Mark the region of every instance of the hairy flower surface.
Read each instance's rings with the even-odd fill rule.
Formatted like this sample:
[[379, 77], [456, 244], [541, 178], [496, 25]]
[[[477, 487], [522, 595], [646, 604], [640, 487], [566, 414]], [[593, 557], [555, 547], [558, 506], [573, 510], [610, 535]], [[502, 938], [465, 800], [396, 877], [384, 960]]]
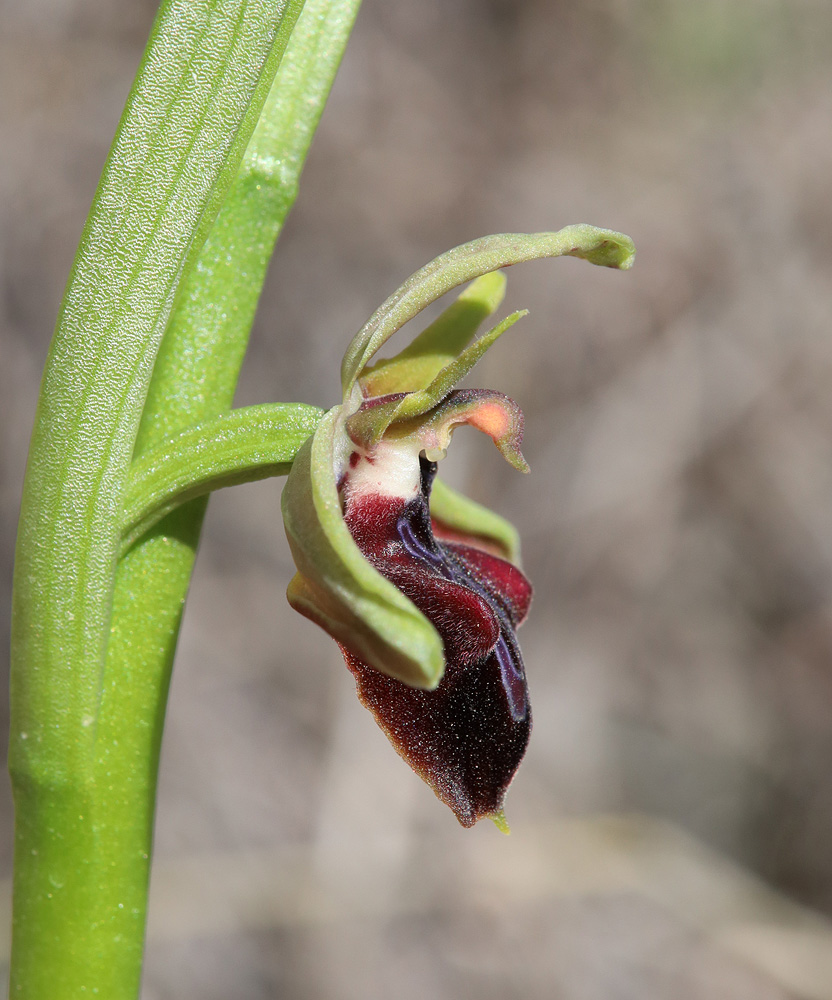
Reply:
[[355, 677], [360, 700], [372, 713], [399, 752], [467, 827], [483, 816], [500, 816], [505, 791], [525, 752], [532, 724], [524, 668], [514, 630], [526, 617], [532, 590], [523, 573], [509, 562], [470, 544], [436, 540], [432, 527], [428, 501], [437, 464], [420, 457], [420, 484], [415, 496], [392, 496], [353, 488], [348, 474], [344, 488], [346, 522], [362, 554], [432, 622], [443, 642], [446, 665], [440, 684], [433, 691], [419, 690], [368, 666], [342, 646], [346, 662]]
[[[327, 630], [339, 643], [363, 704], [369, 709], [396, 749], [467, 827], [486, 815], [507, 830], [502, 812], [505, 793], [525, 752], [531, 728], [527, 683], [516, 635], [531, 602], [531, 586], [520, 569], [516, 532], [505, 520], [445, 487], [435, 476], [456, 428], [467, 424], [489, 435], [508, 462], [521, 471], [529, 471], [520, 451], [523, 417], [515, 402], [493, 390], [454, 388], [492, 344], [523, 315], [516, 312], [475, 340], [478, 325], [502, 303], [506, 280], [496, 268], [536, 257], [569, 254], [608, 266], [629, 267], [633, 250], [626, 236], [579, 225], [554, 234], [493, 236], [455, 249], [417, 272], [376, 313], [348, 347], [342, 366], [343, 403], [329, 411], [296, 457], [283, 496], [284, 524], [298, 571], [287, 591], [292, 606]], [[431, 301], [472, 277], [476, 279], [443, 314], [396, 357], [370, 364], [384, 342]]]

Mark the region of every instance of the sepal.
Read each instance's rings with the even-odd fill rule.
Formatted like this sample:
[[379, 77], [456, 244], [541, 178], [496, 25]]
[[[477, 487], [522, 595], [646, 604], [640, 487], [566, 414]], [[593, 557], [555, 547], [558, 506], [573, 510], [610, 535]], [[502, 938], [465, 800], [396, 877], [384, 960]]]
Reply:
[[606, 267], [628, 269], [632, 266], [635, 250], [631, 239], [623, 234], [580, 223], [553, 233], [491, 235], [459, 246], [439, 256], [408, 278], [376, 311], [349, 345], [343, 359], [341, 369], [343, 400], [347, 403], [360, 376], [386, 341], [427, 306], [458, 286], [489, 272], [522, 262], [549, 257], [572, 256]]
[[381, 575], [362, 554], [346, 526], [337, 487], [337, 471], [348, 458], [344, 455], [346, 437], [341, 420], [341, 407], [334, 408], [323, 417], [316, 432], [298, 452], [283, 492], [282, 508], [287, 537], [298, 572], [290, 584], [287, 596], [292, 606], [325, 629], [334, 638], [370, 666], [417, 688], [431, 689], [437, 685], [444, 670], [443, 644], [436, 630], [401, 591]]

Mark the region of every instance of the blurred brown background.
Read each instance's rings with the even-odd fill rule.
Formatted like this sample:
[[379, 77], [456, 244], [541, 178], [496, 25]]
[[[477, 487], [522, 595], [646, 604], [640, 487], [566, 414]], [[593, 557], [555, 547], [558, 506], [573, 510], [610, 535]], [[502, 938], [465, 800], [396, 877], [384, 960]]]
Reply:
[[[507, 305], [533, 311], [478, 368], [475, 382], [505, 390], [525, 408], [531, 477], [520, 477], [475, 435], [457, 435], [446, 476], [518, 523], [537, 599], [522, 638], [536, 717], [531, 749], [509, 796], [510, 839], [484, 824], [466, 833], [398, 759], [357, 702], [334, 643], [287, 607], [283, 593], [292, 570], [280, 524], [278, 482], [230, 490], [213, 498], [181, 642], [163, 755], [145, 999], [197, 998], [603, 1000], [832, 998], [832, 4], [825, 0], [366, 0], [273, 266], [241, 386], [240, 403], [295, 399], [327, 406], [337, 401], [337, 367], [347, 340], [398, 282], [441, 250], [481, 234], [589, 222], [630, 233], [640, 254], [627, 275], [564, 259], [511, 270]], [[147, 0], [0, 0], [0, 627], [4, 674], [15, 519], [38, 381], [73, 251], [156, 6]], [[0, 783], [0, 964], [5, 961], [11, 821], [7, 783]]]

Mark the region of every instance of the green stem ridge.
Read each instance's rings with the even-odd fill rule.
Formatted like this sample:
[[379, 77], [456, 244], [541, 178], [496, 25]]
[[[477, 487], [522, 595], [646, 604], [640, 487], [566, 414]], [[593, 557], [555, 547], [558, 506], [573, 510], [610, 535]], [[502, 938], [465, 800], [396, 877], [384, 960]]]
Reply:
[[[15, 884], [11, 996], [39, 1000], [93, 996], [129, 1000], [139, 992], [158, 760], [170, 671], [206, 500], [189, 501], [168, 515], [119, 559], [124, 506], [142, 475], [144, 455], [170, 437], [229, 409], [269, 256], [294, 198], [301, 169], [358, 7], [358, 0], [307, 0], [292, 0], [167, 0], [161, 8], [102, 177], [71, 275], [44, 379], [25, 484], [16, 562], [10, 759], [16, 807]], [[313, 408], [280, 430], [288, 454]], [[131, 455], [138, 475], [129, 481]]]

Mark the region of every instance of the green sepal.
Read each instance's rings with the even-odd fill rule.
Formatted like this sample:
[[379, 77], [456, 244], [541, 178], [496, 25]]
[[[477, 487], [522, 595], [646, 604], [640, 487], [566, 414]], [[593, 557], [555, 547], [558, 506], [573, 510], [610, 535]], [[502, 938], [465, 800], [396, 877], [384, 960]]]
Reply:
[[390, 337], [428, 305], [459, 285], [499, 268], [543, 257], [574, 256], [602, 266], [626, 269], [632, 266], [635, 250], [631, 238], [619, 233], [581, 224], [567, 227], [554, 233], [492, 235], [459, 246], [439, 256], [415, 273], [386, 300], [352, 341], [345, 354], [341, 370], [343, 397], [345, 403], [351, 400], [354, 386], [372, 358]]
[[283, 403], [239, 408], [212, 420], [205, 421], [166, 439], [159, 445], [142, 453], [132, 464], [126, 496], [122, 528], [122, 552], [126, 551], [138, 538], [181, 504], [220, 488], [288, 473], [297, 451], [315, 430], [323, 414], [319, 408], [304, 404]]
[[470, 342], [482, 322], [496, 311], [504, 299], [507, 281], [503, 272], [495, 271], [481, 276], [469, 284], [451, 305], [408, 346], [393, 358], [384, 359], [365, 369], [360, 378], [363, 396], [374, 397], [404, 391], [410, 392], [426, 388], [440, 372], [455, 360]]
[[486, 507], [474, 501], [450, 487], [443, 480], [436, 478], [433, 483], [430, 500], [431, 517], [437, 524], [437, 533], [441, 538], [441, 528], [447, 529], [455, 535], [461, 536], [459, 540], [472, 539], [481, 547], [494, 549], [496, 553], [519, 567], [521, 566], [520, 535], [510, 522]]
[[379, 573], [359, 550], [345, 523], [337, 487], [337, 475], [350, 446], [343, 425], [340, 406], [324, 415], [313, 437], [299, 450], [284, 488], [282, 506], [285, 529], [298, 572], [290, 583], [287, 594], [290, 604], [321, 627], [365, 663], [412, 686], [427, 689], [435, 688], [444, 673], [444, 648], [438, 632], [405, 595]]

